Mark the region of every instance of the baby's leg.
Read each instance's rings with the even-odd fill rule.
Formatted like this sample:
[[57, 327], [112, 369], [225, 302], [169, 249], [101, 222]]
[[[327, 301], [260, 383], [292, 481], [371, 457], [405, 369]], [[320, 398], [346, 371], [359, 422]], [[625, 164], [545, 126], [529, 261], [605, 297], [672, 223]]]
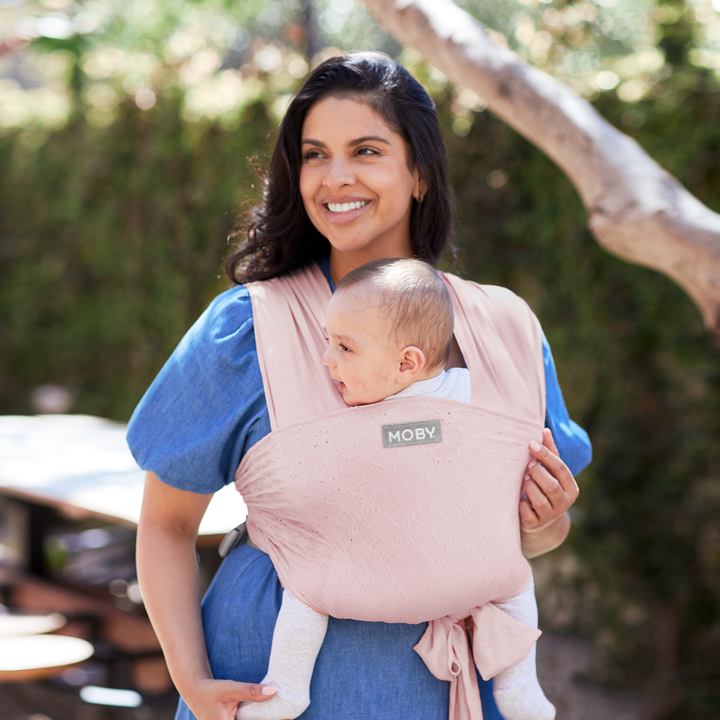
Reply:
[[[493, 691], [498, 708], [505, 720], [553, 720], [555, 716], [555, 708], [546, 698], [537, 680], [535, 664], [536, 646], [534, 645], [528, 657], [520, 663], [500, 673], [493, 678]], [[527, 589], [518, 595], [505, 602], [497, 603], [498, 607], [516, 620], [533, 627], [538, 625], [537, 607], [534, 595], [534, 584], [532, 580]]]
[[270, 700], [260, 703], [251, 702], [241, 703], [236, 716], [238, 720], [284, 720], [298, 717], [306, 710], [310, 703], [309, 693], [310, 683], [316, 659], [325, 637], [329, 617], [315, 611], [296, 600], [285, 589], [280, 611], [274, 631], [268, 671], [261, 683], [274, 685], [279, 690]]

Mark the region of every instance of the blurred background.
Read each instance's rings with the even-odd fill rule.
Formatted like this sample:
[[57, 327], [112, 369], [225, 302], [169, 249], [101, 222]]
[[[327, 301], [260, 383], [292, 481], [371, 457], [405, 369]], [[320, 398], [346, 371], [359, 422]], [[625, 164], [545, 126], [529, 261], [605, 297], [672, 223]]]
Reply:
[[[220, 272], [230, 235], [262, 188], [255, 166], [266, 165], [275, 129], [290, 97], [313, 65], [341, 50], [381, 49], [403, 62], [435, 98], [447, 144], [457, 208], [457, 252], [440, 265], [474, 280], [508, 286], [531, 303], [550, 341], [570, 415], [590, 433], [596, 459], [579, 477], [581, 491], [568, 544], [535, 564], [543, 627], [589, 641], [592, 651], [585, 672], [595, 681], [644, 694], [647, 718], [707, 719], [720, 717], [720, 351], [689, 299], [668, 278], [613, 258], [596, 244], [586, 228], [584, 209], [568, 180], [544, 155], [494, 117], [474, 91], [451, 85], [414, 50], [401, 48], [352, 0], [0, 0], [0, 414], [80, 413], [124, 422], [181, 337], [213, 297], [229, 285]], [[467, 0], [458, 2], [488, 27], [494, 39], [572, 87], [714, 210], [720, 211], [720, 0]]]

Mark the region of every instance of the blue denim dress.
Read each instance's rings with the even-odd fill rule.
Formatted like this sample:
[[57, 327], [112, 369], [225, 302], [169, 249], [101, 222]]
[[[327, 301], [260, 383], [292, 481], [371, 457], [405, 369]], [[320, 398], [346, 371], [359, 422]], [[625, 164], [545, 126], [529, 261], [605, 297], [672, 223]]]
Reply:
[[[271, 431], [257, 357], [249, 295], [243, 287], [235, 287], [218, 296], [183, 339], [137, 407], [128, 427], [128, 443], [139, 465], [174, 487], [201, 493], [212, 493], [233, 480], [235, 470], [247, 450]], [[301, 720], [444, 720], [448, 717], [449, 683], [435, 679], [413, 649], [427, 625], [371, 623], [331, 618], [326, 638], [316, 664], [311, 687], [311, 704]], [[268, 555], [242, 544], [224, 560], [203, 601], [202, 610], [209, 658], [215, 678], [258, 683], [266, 673], [275, 623], [283, 590]], [[548, 344], [544, 342], [547, 406], [546, 425], [551, 429], [560, 454], [573, 473], [579, 472], [590, 461], [591, 449], [586, 433], [568, 418]], [[492, 683], [479, 680], [485, 720], [502, 720], [492, 697]], [[181, 699], [176, 720], [195, 718]], [[327, 258], [319, 263], [332, 287]]]

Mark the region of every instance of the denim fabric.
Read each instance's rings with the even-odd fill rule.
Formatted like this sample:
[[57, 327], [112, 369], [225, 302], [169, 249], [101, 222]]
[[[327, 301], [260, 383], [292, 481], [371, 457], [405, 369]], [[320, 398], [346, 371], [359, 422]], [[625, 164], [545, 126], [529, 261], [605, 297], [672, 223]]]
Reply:
[[[413, 648], [424, 632], [427, 625], [370, 623], [330, 618], [327, 635], [317, 661], [311, 688], [311, 704], [301, 720], [446, 720], [448, 716], [449, 684], [432, 676]], [[216, 678], [258, 683], [264, 676], [268, 663], [274, 626], [281, 602], [282, 589], [268, 555], [242, 544], [230, 553], [221, 566], [203, 601], [203, 619], [211, 667]], [[492, 697], [492, 684], [479, 679], [485, 720], [502, 720]], [[175, 720], [194, 720], [194, 716], [181, 699]]]
[[587, 433], [573, 421], [569, 417], [558, 381], [554, 360], [547, 340], [543, 333], [543, 353], [546, 387], [546, 413], [545, 424], [551, 431], [560, 456], [575, 476], [590, 463], [592, 456], [592, 447]]

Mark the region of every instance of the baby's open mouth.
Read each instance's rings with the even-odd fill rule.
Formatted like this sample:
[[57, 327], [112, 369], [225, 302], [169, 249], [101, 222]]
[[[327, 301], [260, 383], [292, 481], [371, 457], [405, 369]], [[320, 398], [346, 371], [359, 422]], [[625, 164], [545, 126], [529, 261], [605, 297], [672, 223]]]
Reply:
[[346, 203], [328, 203], [327, 208], [333, 213], [339, 213], [346, 212], [357, 209], [363, 207], [369, 203], [369, 201], [358, 201]]

